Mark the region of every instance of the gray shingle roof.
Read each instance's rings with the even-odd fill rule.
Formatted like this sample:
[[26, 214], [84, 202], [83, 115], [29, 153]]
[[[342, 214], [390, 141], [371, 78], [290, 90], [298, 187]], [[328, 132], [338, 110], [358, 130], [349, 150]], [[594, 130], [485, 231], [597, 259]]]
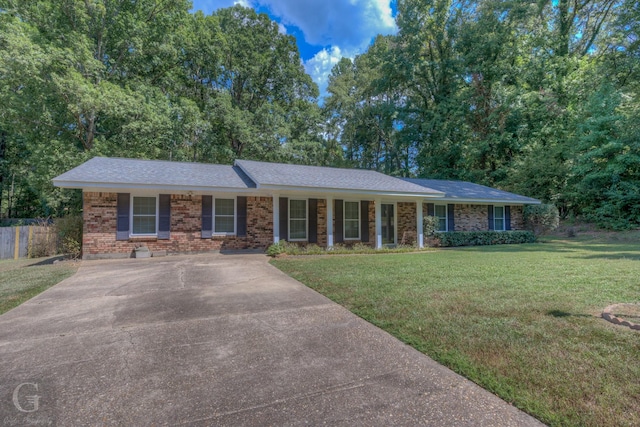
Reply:
[[425, 179], [403, 178], [405, 181], [437, 190], [445, 193], [445, 199], [458, 199], [472, 201], [512, 202], [524, 204], [540, 204], [539, 200], [473, 183], [460, 181], [453, 181], [430, 179]]
[[244, 173], [234, 166], [209, 164], [115, 158], [96, 157], [57, 177], [52, 181], [57, 185], [67, 187], [84, 187], [87, 183], [102, 187], [112, 186], [117, 188], [131, 186], [146, 187], [161, 187], [200, 188], [211, 187], [235, 189], [242, 189], [255, 188], [255, 184], [248, 179]]
[[260, 186], [291, 187], [297, 187], [334, 190], [349, 190], [371, 192], [404, 193], [412, 195], [430, 195], [437, 196], [442, 194], [438, 191], [377, 172], [369, 170], [351, 169], [271, 163], [243, 160], [237, 160], [236, 165], [246, 172], [248, 176]]
[[375, 171], [261, 162], [244, 160], [237, 160], [235, 166], [195, 163], [96, 157], [53, 179], [56, 186], [75, 188], [174, 188], [184, 190], [246, 190], [260, 187], [295, 190], [346, 191], [386, 194], [393, 194], [453, 200], [535, 204], [538, 200], [480, 185], [467, 182], [426, 179], [395, 178]]

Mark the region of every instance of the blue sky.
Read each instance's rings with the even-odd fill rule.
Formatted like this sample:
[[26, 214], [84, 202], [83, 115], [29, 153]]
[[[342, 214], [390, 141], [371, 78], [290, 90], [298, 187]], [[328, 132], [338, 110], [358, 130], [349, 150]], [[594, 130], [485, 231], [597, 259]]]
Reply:
[[394, 19], [395, 9], [394, 0], [193, 0], [193, 10], [201, 10], [206, 14], [211, 14], [214, 10], [239, 4], [266, 13], [275, 21], [279, 23], [282, 31], [295, 37], [307, 72], [320, 87], [321, 95], [325, 94], [327, 80], [332, 67], [343, 57], [352, 57], [365, 51], [375, 36], [379, 34], [394, 34], [397, 30]]

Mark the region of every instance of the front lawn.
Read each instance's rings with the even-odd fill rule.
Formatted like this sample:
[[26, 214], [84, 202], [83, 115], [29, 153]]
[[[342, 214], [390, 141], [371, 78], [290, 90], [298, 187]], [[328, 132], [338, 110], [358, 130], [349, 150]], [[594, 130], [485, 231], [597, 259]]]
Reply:
[[55, 257], [51, 258], [7, 260], [0, 260], [0, 315], [19, 305], [75, 273], [78, 267], [78, 263], [72, 262], [64, 262], [56, 264], [52, 263]]
[[606, 240], [590, 237], [535, 244], [449, 249], [414, 254], [296, 257], [273, 260], [274, 265], [365, 319], [550, 425], [576, 425], [597, 426], [640, 425], [640, 332], [611, 324], [600, 318], [601, 309], [612, 303], [640, 301], [640, 233], [621, 238], [608, 236]]

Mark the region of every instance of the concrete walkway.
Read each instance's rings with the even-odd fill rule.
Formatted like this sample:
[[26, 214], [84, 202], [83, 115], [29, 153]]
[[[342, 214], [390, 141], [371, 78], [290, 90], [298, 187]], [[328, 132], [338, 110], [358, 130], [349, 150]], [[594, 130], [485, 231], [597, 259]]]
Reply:
[[529, 426], [540, 425], [537, 421], [440, 365], [270, 266], [264, 255], [228, 255], [217, 254], [130, 260], [84, 262], [76, 275], [0, 317], [0, 426], [52, 421], [58, 425], [217, 425], [340, 425]]

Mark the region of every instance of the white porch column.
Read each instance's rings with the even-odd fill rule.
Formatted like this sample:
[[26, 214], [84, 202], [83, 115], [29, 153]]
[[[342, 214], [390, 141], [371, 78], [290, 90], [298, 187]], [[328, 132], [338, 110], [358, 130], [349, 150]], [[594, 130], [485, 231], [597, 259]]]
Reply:
[[424, 245], [423, 221], [423, 207], [422, 200], [418, 200], [416, 204], [417, 238], [418, 247], [423, 249]]
[[375, 222], [376, 244], [376, 249], [382, 248], [382, 230], [381, 207], [381, 199], [375, 199], [374, 204], [375, 202]]
[[326, 216], [327, 226], [326, 225], [327, 233], [327, 247], [333, 247], [334, 243], [333, 217], [333, 198], [329, 196], [326, 199], [327, 212]]
[[280, 224], [279, 201], [279, 194], [272, 194], [273, 201], [272, 199], [273, 207], [273, 242], [278, 243], [280, 239]]

